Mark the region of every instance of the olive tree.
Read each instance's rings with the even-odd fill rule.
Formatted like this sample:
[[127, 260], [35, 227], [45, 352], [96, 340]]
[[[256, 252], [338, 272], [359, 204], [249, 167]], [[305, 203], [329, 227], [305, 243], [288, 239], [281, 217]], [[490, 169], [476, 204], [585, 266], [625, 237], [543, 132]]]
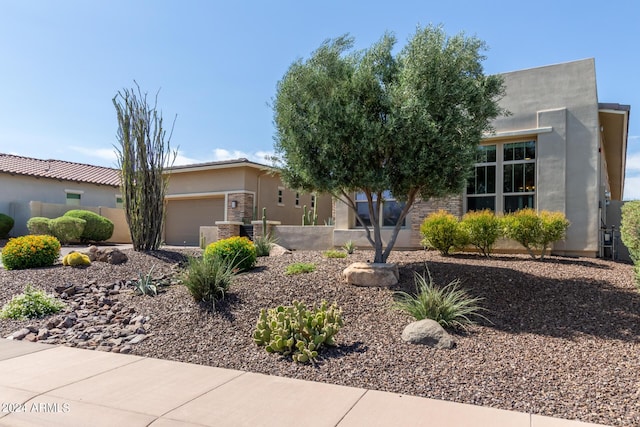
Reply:
[[[404, 221], [416, 199], [427, 199], [461, 192], [471, 171], [476, 148], [484, 133], [491, 130], [491, 120], [504, 112], [497, 103], [504, 94], [504, 85], [501, 76], [483, 74], [482, 63], [486, 47], [484, 41], [461, 34], [448, 37], [441, 27], [419, 28], [401, 51], [394, 55], [395, 36], [387, 33], [379, 41], [363, 51], [353, 51], [353, 39], [345, 36], [324, 42], [308, 59], [294, 62], [279, 82], [273, 104], [275, 128], [275, 162], [288, 186], [304, 190], [330, 193], [348, 205], [365, 231], [367, 238], [375, 250], [374, 262], [385, 263]], [[379, 202], [389, 190], [395, 199], [403, 203], [390, 239], [384, 248], [381, 233]], [[361, 193], [367, 200], [371, 227], [359, 216], [354, 194]]]
[[117, 148], [118, 165], [121, 170], [121, 188], [126, 219], [131, 233], [134, 250], [139, 251], [157, 250], [161, 244], [165, 209], [164, 200], [169, 177], [163, 173], [165, 168], [173, 165], [178, 151], [171, 151], [170, 144], [175, 118], [169, 134], [164, 130], [162, 115], [157, 109], [157, 93], [153, 105], [148, 104], [146, 92], [144, 95], [136, 82], [136, 90], [126, 89], [118, 92], [113, 101], [117, 114], [118, 126], [117, 137], [119, 144]]

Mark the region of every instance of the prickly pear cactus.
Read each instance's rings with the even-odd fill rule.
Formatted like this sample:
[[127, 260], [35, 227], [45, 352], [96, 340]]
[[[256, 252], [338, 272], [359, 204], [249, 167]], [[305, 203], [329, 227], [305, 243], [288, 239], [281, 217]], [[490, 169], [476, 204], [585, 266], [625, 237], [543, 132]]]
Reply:
[[318, 355], [318, 350], [325, 345], [331, 346], [335, 345], [334, 337], [343, 325], [342, 312], [334, 302], [330, 307], [327, 302], [323, 300], [318, 308], [307, 309], [304, 303], [294, 300], [291, 306], [279, 306], [268, 310], [262, 309], [259, 316], [253, 335], [254, 342], [260, 346], [264, 346], [267, 352], [277, 352], [286, 356], [291, 355], [293, 360], [300, 363], [313, 362]]

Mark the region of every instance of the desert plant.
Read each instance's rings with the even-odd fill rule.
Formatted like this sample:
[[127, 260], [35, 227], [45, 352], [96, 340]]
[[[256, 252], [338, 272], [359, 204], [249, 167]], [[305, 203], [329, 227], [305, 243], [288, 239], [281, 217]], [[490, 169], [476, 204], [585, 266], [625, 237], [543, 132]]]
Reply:
[[293, 301], [292, 306], [281, 306], [266, 310], [262, 308], [253, 335], [254, 342], [260, 346], [265, 346], [266, 351], [280, 353], [284, 356], [291, 355], [294, 361], [303, 363], [312, 362], [316, 359], [319, 350], [324, 346], [335, 346], [334, 337], [343, 325], [342, 312], [335, 302], [330, 306], [324, 300], [317, 309], [312, 306], [309, 310], [303, 302]]
[[285, 271], [285, 274], [290, 275], [300, 274], [313, 272], [316, 268], [315, 264], [311, 263], [298, 262], [288, 265]]
[[156, 296], [158, 293], [158, 287], [155, 282], [152, 275], [155, 265], [153, 265], [147, 274], [139, 273], [139, 278], [133, 282], [136, 291], [139, 295]]
[[10, 239], [5, 246], [2, 253], [2, 263], [7, 270], [21, 269], [51, 266], [59, 257], [60, 247], [60, 243], [55, 237], [47, 235], [28, 235]]
[[414, 272], [416, 291], [415, 295], [401, 291], [395, 292], [394, 308], [409, 314], [417, 320], [428, 318], [433, 320], [445, 327], [462, 328], [475, 323], [472, 317], [486, 318], [480, 312], [484, 310], [478, 304], [483, 298], [471, 297], [461, 288], [459, 278], [442, 287], [436, 286], [428, 269], [426, 269], [427, 276]]
[[470, 211], [463, 216], [460, 226], [465, 232], [468, 242], [477, 248], [484, 256], [489, 257], [493, 247], [502, 233], [502, 229], [500, 220], [491, 210], [484, 210], [480, 211]]
[[63, 216], [49, 220], [49, 229], [51, 234], [55, 237], [63, 244], [80, 240], [87, 222], [84, 219], [70, 216]]
[[81, 240], [85, 242], [90, 241], [96, 242], [108, 240], [113, 235], [114, 225], [111, 220], [96, 213], [85, 210], [76, 209], [65, 212], [64, 216], [80, 218], [86, 221], [85, 227], [81, 236]]
[[27, 222], [27, 227], [31, 235], [40, 235], [51, 234], [49, 226], [50, 219], [45, 217], [31, 217]]
[[541, 234], [538, 241], [538, 244], [541, 249], [541, 259], [543, 259], [550, 244], [557, 241], [564, 239], [568, 226], [569, 228], [570, 222], [566, 219], [565, 215], [560, 212], [543, 211], [538, 214], [541, 221]]
[[190, 257], [188, 266], [182, 275], [182, 282], [196, 301], [211, 303], [211, 307], [215, 310], [215, 302], [223, 298], [232, 283], [235, 274], [232, 264], [220, 258], [200, 258]]
[[428, 215], [420, 226], [420, 232], [423, 238], [422, 242], [423, 246], [437, 250], [443, 255], [449, 255], [452, 249], [463, 247], [467, 242], [467, 238], [465, 232], [460, 226], [458, 219], [453, 215], [443, 210]]
[[0, 238], [6, 238], [13, 227], [15, 223], [14, 219], [10, 216], [3, 213], [0, 213]]
[[533, 209], [527, 208], [505, 215], [502, 220], [503, 228], [503, 232], [505, 236], [520, 243], [527, 251], [532, 258], [536, 259], [535, 251], [541, 251], [540, 259], [544, 259], [549, 244], [564, 238], [567, 229], [570, 224], [561, 212], [553, 212], [543, 211], [539, 214]]
[[269, 256], [271, 250], [278, 240], [277, 238], [271, 236], [271, 234], [267, 234], [262, 236], [255, 236], [253, 240], [254, 245], [256, 250], [256, 257], [262, 257]]
[[14, 319], [21, 320], [42, 317], [50, 314], [54, 314], [60, 311], [64, 308], [64, 304], [52, 296], [48, 295], [42, 290], [36, 290], [31, 285], [27, 285], [23, 293], [19, 295], [14, 296], [9, 302], [4, 305], [0, 311], [0, 318], [7, 319]]
[[630, 256], [634, 264], [634, 269], [636, 282], [636, 286], [640, 291], [640, 201], [628, 201], [622, 207], [622, 213], [620, 233], [622, 241], [627, 248]]
[[345, 258], [347, 257], [347, 253], [343, 251], [339, 250], [327, 250], [323, 252], [323, 256], [327, 258]]
[[348, 241], [344, 243], [342, 247], [346, 252], [348, 254], [352, 254], [354, 253], [356, 249], [356, 245], [355, 244], [352, 240], [348, 240]]
[[84, 266], [88, 266], [92, 263], [88, 255], [78, 252], [71, 252], [63, 257], [62, 262], [63, 266], [79, 267]]
[[241, 271], [247, 271], [254, 267], [257, 255], [255, 246], [248, 238], [244, 237], [235, 236], [212, 243], [208, 245], [204, 252], [203, 257], [209, 259], [218, 257], [232, 265], [232, 268], [236, 268]]

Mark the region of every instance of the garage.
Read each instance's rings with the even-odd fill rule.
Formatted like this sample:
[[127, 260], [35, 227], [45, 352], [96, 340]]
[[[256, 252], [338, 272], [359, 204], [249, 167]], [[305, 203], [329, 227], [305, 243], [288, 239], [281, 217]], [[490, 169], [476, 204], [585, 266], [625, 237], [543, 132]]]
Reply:
[[218, 197], [216, 198], [186, 199], [173, 199], [168, 201], [167, 205], [165, 227], [165, 242], [169, 245], [178, 245], [199, 246], [199, 226], [211, 226], [215, 225], [215, 221], [220, 221], [224, 219], [224, 197]]

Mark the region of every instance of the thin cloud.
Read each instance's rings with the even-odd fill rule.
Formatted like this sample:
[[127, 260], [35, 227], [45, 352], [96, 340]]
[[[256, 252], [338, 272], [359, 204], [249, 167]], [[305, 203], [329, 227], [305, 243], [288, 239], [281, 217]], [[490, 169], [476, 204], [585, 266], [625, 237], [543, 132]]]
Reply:
[[252, 153], [248, 153], [240, 150], [235, 150], [231, 151], [221, 148], [217, 148], [213, 150], [214, 157], [213, 161], [220, 161], [237, 159], [241, 158], [245, 158], [256, 163], [267, 164], [271, 162], [267, 159], [274, 153], [266, 151], [257, 151]]
[[117, 160], [117, 154], [115, 148], [91, 148], [76, 146], [69, 146], [70, 149], [86, 156], [91, 157], [97, 158], [109, 161], [115, 164]]
[[640, 200], [640, 176], [635, 176], [631, 177], [626, 177], [625, 182], [624, 189], [624, 193], [623, 200]]

